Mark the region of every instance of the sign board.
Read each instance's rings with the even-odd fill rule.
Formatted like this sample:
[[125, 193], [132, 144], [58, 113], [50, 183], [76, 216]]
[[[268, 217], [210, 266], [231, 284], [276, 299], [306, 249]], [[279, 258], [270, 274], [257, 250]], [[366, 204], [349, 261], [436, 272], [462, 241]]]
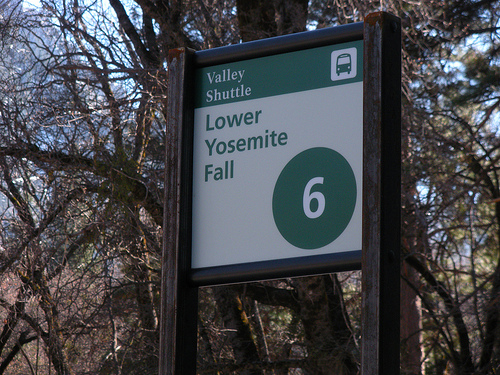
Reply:
[[195, 68], [192, 195], [192, 278], [197, 283], [228, 282], [316, 273], [320, 269], [331, 272], [336, 262], [360, 269], [362, 240], [363, 121], [363, 42], [360, 35], [357, 40], [273, 54]]
[[165, 185], [159, 374], [196, 374], [196, 359], [198, 286], [362, 269], [362, 310], [361, 371], [362, 375], [399, 374], [399, 321], [401, 154], [401, 25], [399, 18], [384, 12], [368, 14], [364, 22], [198, 52], [182, 49], [169, 51], [166, 141]]

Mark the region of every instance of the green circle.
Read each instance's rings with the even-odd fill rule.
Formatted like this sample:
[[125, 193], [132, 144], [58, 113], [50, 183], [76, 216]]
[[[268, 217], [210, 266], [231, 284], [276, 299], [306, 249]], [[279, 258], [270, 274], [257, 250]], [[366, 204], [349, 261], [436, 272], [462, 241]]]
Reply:
[[357, 194], [356, 181], [353, 170], [345, 158], [336, 151], [326, 148], [319, 147], [306, 150], [295, 156], [285, 167], [278, 178], [274, 189], [272, 205], [274, 219], [277, 227], [282, 236], [291, 244], [301, 249], [315, 249], [328, 245], [340, 236], [351, 220], [356, 203]]

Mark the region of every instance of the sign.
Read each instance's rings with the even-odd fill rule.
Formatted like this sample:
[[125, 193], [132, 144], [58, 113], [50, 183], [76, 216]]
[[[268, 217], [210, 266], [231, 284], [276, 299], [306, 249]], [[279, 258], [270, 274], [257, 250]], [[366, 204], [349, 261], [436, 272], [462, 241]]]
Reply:
[[352, 253], [356, 259], [360, 257], [362, 244], [363, 107], [363, 41], [348, 42], [203, 67], [195, 70], [193, 151], [192, 250], [192, 269], [197, 273], [242, 266], [269, 269], [262, 276], [272, 277], [274, 269], [285, 260], [300, 265], [300, 274], [309, 272], [309, 268], [330, 262], [341, 254]]
[[196, 359], [198, 286], [362, 269], [362, 306], [361, 371], [362, 375], [399, 374], [399, 320], [401, 157], [401, 23], [399, 18], [384, 12], [368, 14], [364, 22], [199, 52], [184, 49], [170, 50], [168, 62], [165, 185], [159, 373], [164, 374], [196, 374]]

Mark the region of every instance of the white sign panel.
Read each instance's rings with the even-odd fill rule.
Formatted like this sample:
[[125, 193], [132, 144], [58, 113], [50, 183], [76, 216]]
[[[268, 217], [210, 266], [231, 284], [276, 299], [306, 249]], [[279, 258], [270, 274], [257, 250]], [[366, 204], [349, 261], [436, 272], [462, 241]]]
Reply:
[[362, 45], [360, 41], [197, 69], [196, 75], [197, 98], [194, 119], [192, 257], [192, 268], [196, 269], [354, 251], [361, 251], [362, 231], [362, 187], [363, 155]]

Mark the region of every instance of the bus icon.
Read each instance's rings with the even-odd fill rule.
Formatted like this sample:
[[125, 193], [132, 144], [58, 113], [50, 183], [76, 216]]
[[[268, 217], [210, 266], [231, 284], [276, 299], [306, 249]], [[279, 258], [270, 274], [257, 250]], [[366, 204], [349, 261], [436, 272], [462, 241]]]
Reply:
[[349, 75], [351, 71], [351, 55], [347, 53], [343, 53], [337, 57], [336, 66], [336, 74], [339, 75], [344, 72], [347, 72]]
[[334, 81], [349, 79], [357, 77], [357, 48], [355, 47], [348, 48], [334, 51], [331, 54], [331, 80]]

